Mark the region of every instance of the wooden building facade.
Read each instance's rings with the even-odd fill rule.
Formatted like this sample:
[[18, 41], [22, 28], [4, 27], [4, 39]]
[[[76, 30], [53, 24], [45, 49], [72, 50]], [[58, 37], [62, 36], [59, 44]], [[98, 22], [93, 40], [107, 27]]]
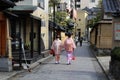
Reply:
[[112, 49], [112, 45], [113, 31], [112, 22], [110, 21], [100, 21], [97, 25], [96, 24], [90, 34], [90, 40], [92, 44], [96, 46], [96, 48], [101, 49]]
[[103, 13], [103, 16], [102, 14], [103, 18], [102, 21], [98, 22], [97, 25], [95, 25], [90, 34], [90, 39], [91, 43], [95, 45], [97, 48], [108, 49], [113, 49], [115, 47], [120, 47], [120, 35], [119, 37], [120, 33], [120, 17], [119, 19], [120, 15], [120, 8], [119, 4], [120, 6], [120, 1], [118, 0], [104, 0], [102, 1], [103, 5], [103, 9], [102, 7], [103, 11], [102, 9]]
[[5, 56], [6, 52], [6, 47], [7, 41], [6, 37], [7, 39], [7, 28], [6, 19], [2, 12], [0, 12], [0, 56]]
[[[8, 0], [0, 0], [0, 71], [11, 71], [12, 69], [12, 60], [11, 45], [11, 41], [12, 37], [11, 39], [9, 31], [10, 27], [10, 23], [9, 25], [10, 21], [8, 15], [11, 17], [15, 16], [15, 15], [8, 11], [6, 10], [9, 8], [11, 8], [15, 6], [15, 5], [14, 1]], [[16, 2], [21, 0], [15, 0]]]

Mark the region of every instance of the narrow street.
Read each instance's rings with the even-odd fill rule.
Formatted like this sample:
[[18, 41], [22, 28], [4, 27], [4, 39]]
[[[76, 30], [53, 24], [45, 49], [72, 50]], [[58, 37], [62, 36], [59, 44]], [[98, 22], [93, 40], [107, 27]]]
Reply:
[[76, 59], [77, 60], [72, 61], [72, 64], [70, 65], [66, 65], [67, 60], [66, 59], [65, 52], [63, 51], [61, 55], [61, 59], [60, 64], [55, 64], [54, 59], [55, 58], [53, 58], [48, 61], [44, 62], [39, 66], [38, 66], [33, 70], [31, 71], [33, 72], [27, 72], [27, 71], [16, 76], [9, 80], [107, 80], [107, 79], [101, 68], [98, 63], [96, 59], [91, 52], [90, 47], [89, 49], [89, 44], [86, 42], [84, 42], [82, 47], [81, 47], [78, 45], [75, 51]]

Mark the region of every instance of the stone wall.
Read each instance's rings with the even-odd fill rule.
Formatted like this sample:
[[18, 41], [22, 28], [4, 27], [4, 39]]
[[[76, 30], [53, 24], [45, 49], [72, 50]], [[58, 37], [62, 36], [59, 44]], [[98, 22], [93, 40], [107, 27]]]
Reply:
[[6, 58], [0, 58], [0, 71], [8, 71], [6, 72], [12, 71], [12, 61], [10, 59]]

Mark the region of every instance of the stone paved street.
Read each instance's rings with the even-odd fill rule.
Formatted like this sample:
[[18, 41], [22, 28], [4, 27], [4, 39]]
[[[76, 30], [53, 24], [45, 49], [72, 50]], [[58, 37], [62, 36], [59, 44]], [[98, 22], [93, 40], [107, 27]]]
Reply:
[[89, 44], [85, 42], [81, 48], [79, 45], [78, 45], [75, 51], [76, 59], [77, 60], [72, 61], [72, 64], [70, 65], [66, 65], [67, 60], [66, 59], [65, 51], [63, 51], [61, 55], [61, 59], [60, 64], [55, 64], [54, 59], [55, 58], [53, 58], [48, 61], [44, 62], [39, 66], [37, 66], [33, 71], [29, 73], [30, 72], [25, 72], [18, 75], [8, 80], [108, 80], [103, 72], [96, 59], [92, 54], [90, 48], [89, 49]]

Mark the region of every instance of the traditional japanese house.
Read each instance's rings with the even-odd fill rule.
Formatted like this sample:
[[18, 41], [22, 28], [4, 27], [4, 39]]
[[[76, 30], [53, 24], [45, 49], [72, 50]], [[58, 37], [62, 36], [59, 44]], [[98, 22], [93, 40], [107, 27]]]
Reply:
[[[118, 0], [103, 0], [103, 9], [102, 7], [103, 11], [103, 17], [102, 21], [99, 22], [97, 26], [96, 24], [94, 28], [91, 32], [91, 42], [96, 45], [97, 48], [110, 49], [111, 49], [117, 46], [120, 46], [120, 41], [119, 30], [120, 18], [119, 20], [120, 13], [120, 9], [119, 11], [120, 5], [119, 7], [120, 3], [119, 5], [120, 1]], [[95, 34], [92, 33], [94, 32]]]
[[[37, 3], [32, 0], [28, 1], [29, 0], [26, 0], [16, 3], [16, 6], [12, 8], [9, 8], [9, 12], [10, 11], [15, 14], [18, 15], [18, 18], [11, 18], [11, 22], [10, 35], [12, 38], [12, 51], [13, 61], [15, 61], [19, 62], [20, 66], [22, 66], [22, 62], [24, 62], [24, 56], [22, 51], [23, 49], [21, 48], [24, 48], [25, 52], [25, 56], [26, 56], [28, 62], [30, 63], [34, 62], [39, 59], [43, 57], [45, 57], [45, 55], [48, 55], [48, 41], [49, 43], [48, 36], [48, 14], [47, 12], [48, 8], [46, 4], [45, 6], [45, 2], [43, 2], [42, 6], [38, 0]], [[46, 0], [46, 3], [48, 3], [48, 0]], [[24, 47], [22, 47], [23, 45]]]
[[15, 1], [9, 0], [0, 0], [0, 71], [11, 71], [12, 69], [12, 60], [11, 45], [11, 38], [9, 34], [9, 30], [10, 26], [9, 24], [10, 20], [9, 21], [9, 16], [12, 17], [17, 17], [17, 15], [15, 15], [12, 13], [6, 10], [9, 8], [11, 8], [15, 6], [15, 3], [13, 3], [21, 0], [13, 0]]
[[[5, 64], [5, 66], [2, 65], [0, 66], [1, 70], [5, 70], [9, 71], [12, 70], [13, 66], [12, 63], [16, 63], [20, 65], [18, 66], [21, 67], [23, 62], [25, 62], [24, 56], [23, 54], [23, 50], [25, 50], [25, 53], [27, 62], [31, 63], [34, 62], [40, 58], [43, 58], [44, 54], [45, 56], [49, 48], [48, 47], [49, 40], [48, 39], [48, 4], [48, 0], [43, 1], [41, 5], [41, 0], [39, 0], [36, 2], [35, 2], [32, 0], [0, 0], [0, 9], [3, 10], [4, 8], [7, 9], [2, 12], [0, 12], [0, 57], [7, 57], [7, 63], [11, 63], [8, 65], [9, 64]], [[3, 64], [4, 60], [3, 59], [5, 58], [0, 58], [1, 59], [0, 62], [1, 62], [0, 64]], [[12, 1], [14, 2], [16, 3], [12, 3]], [[7, 67], [7, 68], [5, 67], [6, 65]], [[8, 4], [9, 2], [9, 6]], [[19, 1], [21, 2], [18, 2]]]

